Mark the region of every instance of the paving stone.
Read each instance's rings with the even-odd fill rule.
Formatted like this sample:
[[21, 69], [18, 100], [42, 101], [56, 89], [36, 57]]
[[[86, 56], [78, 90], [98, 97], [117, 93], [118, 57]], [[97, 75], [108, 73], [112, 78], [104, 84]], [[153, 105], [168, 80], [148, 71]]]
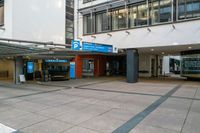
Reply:
[[54, 119], [50, 119], [50, 120], [43, 121], [39, 123], [35, 124], [20, 130], [21, 131], [25, 133], [59, 133], [64, 131], [70, 128], [71, 127], [73, 126], [70, 124], [65, 123]]
[[121, 120], [108, 117], [98, 116], [100, 117], [96, 117], [84, 122], [79, 125], [82, 127], [83, 127], [95, 130], [101, 132], [106, 133], [110, 133], [120, 126], [126, 122]]
[[130, 133], [178, 133], [180, 132], [176, 131], [164, 128], [157, 127], [153, 126], [145, 125], [140, 125], [138, 126], [134, 129], [129, 132]]
[[62, 133], [99, 133], [93, 130], [88, 129], [76, 126]]
[[30, 126], [39, 122], [49, 119], [49, 118], [39, 115], [31, 113], [28, 113], [28, 114], [14, 118], [10, 119], [4, 121], [3, 123], [15, 129], [19, 129], [24, 128], [28, 126]]

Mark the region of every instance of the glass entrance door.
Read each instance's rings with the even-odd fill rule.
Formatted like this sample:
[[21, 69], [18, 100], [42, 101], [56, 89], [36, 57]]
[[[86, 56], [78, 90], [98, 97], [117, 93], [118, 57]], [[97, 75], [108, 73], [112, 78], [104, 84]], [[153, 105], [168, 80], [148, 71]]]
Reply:
[[82, 72], [83, 77], [87, 77], [94, 76], [94, 60], [90, 59], [83, 59], [83, 66], [82, 69], [83, 67]]

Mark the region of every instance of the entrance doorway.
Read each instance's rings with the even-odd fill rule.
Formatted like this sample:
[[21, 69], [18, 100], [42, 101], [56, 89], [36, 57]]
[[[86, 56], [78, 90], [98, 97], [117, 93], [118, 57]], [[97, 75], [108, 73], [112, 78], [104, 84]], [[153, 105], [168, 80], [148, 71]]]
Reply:
[[92, 76], [93, 78], [94, 74], [94, 60], [92, 59], [83, 59], [82, 73], [82, 76], [85, 77], [91, 77]]
[[155, 66], [156, 68], [156, 63], [154, 58], [152, 58], [151, 61], [151, 77], [155, 77], [156, 75], [156, 69]]

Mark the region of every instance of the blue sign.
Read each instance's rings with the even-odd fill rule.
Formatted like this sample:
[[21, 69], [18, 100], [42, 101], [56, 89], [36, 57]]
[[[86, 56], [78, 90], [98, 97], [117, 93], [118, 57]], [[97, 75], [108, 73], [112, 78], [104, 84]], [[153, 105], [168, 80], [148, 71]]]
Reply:
[[80, 50], [81, 45], [80, 47], [80, 41], [72, 40], [72, 45], [71, 49], [74, 50]]
[[113, 46], [111, 45], [100, 44], [94, 43], [83, 42], [82, 45], [82, 50], [85, 51], [90, 51], [99, 52], [108, 53], [112, 53], [113, 51]]
[[50, 63], [65, 63], [69, 61], [67, 60], [45, 60], [45, 62]]
[[32, 62], [27, 62], [27, 73], [28, 73], [32, 74], [34, 71], [34, 63]]
[[75, 79], [75, 62], [70, 62], [70, 77], [71, 79]]

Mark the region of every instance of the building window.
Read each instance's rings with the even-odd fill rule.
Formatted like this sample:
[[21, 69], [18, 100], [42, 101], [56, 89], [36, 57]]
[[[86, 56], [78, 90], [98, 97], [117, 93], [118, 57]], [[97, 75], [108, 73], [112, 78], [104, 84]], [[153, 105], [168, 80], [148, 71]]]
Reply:
[[4, 24], [4, 0], [0, 0], [0, 26], [3, 26]]
[[155, 1], [151, 3], [151, 23], [154, 24], [161, 22], [160, 21], [160, 20], [159, 16], [160, 18], [159, 13], [159, 1]]
[[130, 7], [129, 12], [129, 18], [130, 28], [135, 28], [133, 27], [137, 26], [137, 6], [133, 6], [135, 7]]
[[193, 18], [200, 17], [200, 0], [174, 0], [174, 2], [171, 0], [152, 0], [147, 3], [144, 3], [144, 2], [131, 5], [128, 5], [128, 10], [124, 7], [113, 9], [108, 10], [108, 12], [104, 10], [105, 11], [94, 13], [93, 13], [92, 17], [91, 14], [85, 15], [83, 18], [83, 22], [84, 34], [88, 34], [99, 33], [109, 31], [121, 30], [122, 29], [138, 27], [157, 24], [169, 22], [172, 22], [172, 18], [175, 21]]
[[151, 3], [151, 23], [153, 24], [165, 22], [170, 22], [172, 19], [172, 1], [170, 0], [157, 0]]
[[94, 27], [95, 23], [95, 17], [96, 16], [92, 15], [88, 14], [90, 15], [85, 15], [83, 18], [83, 26], [84, 34], [90, 34], [94, 33], [95, 29], [95, 25]]
[[137, 25], [140, 26], [147, 25], [147, 5], [145, 4], [141, 4], [143, 5], [139, 5], [138, 8], [138, 21]]
[[86, 3], [94, 1], [95, 0], [83, 0], [83, 3]]
[[107, 12], [102, 12], [104, 13], [100, 13], [96, 14], [96, 31], [97, 33], [106, 31], [110, 30], [110, 14], [109, 16]]
[[180, 20], [192, 18], [200, 17], [200, 1], [198, 0], [178, 0], [178, 19]]
[[128, 15], [126, 14], [128, 14], [126, 9], [120, 9], [112, 11], [112, 29], [114, 30], [123, 29], [127, 28], [128, 24], [127, 26], [128, 19]]
[[112, 30], [118, 30], [118, 10], [114, 11], [112, 11]]

